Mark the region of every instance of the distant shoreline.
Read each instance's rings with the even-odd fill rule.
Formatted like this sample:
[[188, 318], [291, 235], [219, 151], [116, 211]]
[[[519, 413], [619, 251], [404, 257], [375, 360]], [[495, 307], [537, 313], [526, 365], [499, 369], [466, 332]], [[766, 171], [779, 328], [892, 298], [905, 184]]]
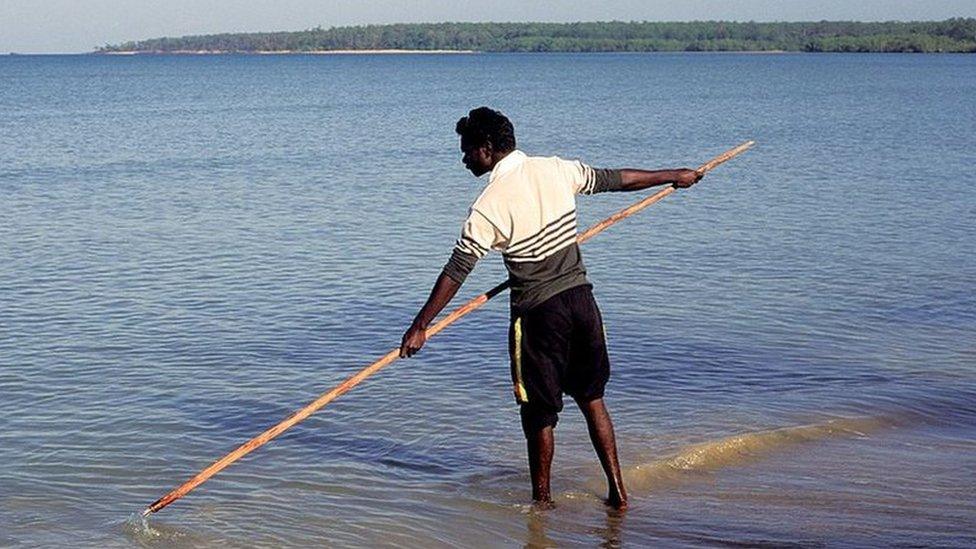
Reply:
[[191, 57], [196, 56], [323, 56], [390, 55], [478, 55], [482, 54], [499, 55], [547, 55], [551, 54], [564, 55], [734, 55], [830, 55], [840, 54], [861, 55], [865, 54], [888, 55], [957, 55], [968, 56], [974, 54], [963, 52], [813, 52], [786, 50], [746, 50], [724, 51], [619, 51], [567, 52], [563, 51], [541, 52], [503, 52], [470, 50], [323, 50], [321, 51], [161, 51], [73, 52], [14, 52], [0, 53], [0, 57], [74, 56], [148, 57], [163, 56]]
[[435, 55], [450, 54], [469, 54], [484, 53], [476, 50], [431, 50], [409, 49], [366, 49], [360, 50], [344, 49], [342, 50], [312, 50], [308, 51], [288, 50], [265, 50], [251, 51], [217, 50], [131, 51], [116, 51], [92, 52], [97, 55], [131, 56], [138, 55], [360, 55], [364, 54], [387, 55], [412, 54], [431, 54]]
[[484, 52], [554, 53], [737, 52], [948, 53], [976, 53], [976, 18], [954, 18], [941, 21], [889, 22], [822, 21], [816, 22], [778, 22], [768, 23], [720, 21], [666, 22], [628, 22], [616, 21], [561, 23], [415, 23], [316, 28], [299, 31], [232, 33], [155, 38], [98, 47], [97, 53], [254, 54], [450, 54]]
[[206, 50], [192, 51], [188, 50], [170, 51], [130, 51], [108, 52], [89, 52], [81, 55], [130, 56], [191, 56], [224, 55], [259, 56], [288, 55], [391, 55], [414, 54], [447, 55], [504, 54], [540, 55], [553, 54], [605, 55], [609, 54], [626, 55], [655, 55], [662, 54], [669, 55], [736, 54], [765, 55], [796, 54], [805, 54], [810, 52], [779, 50], [705, 51], [669, 51], [577, 52], [564, 52], [560, 51], [546, 52], [496, 52], [473, 50], [415, 50], [375, 49], [373, 50], [326, 50], [304, 51], [214, 51]]
[[377, 49], [375, 50], [327, 50], [305, 51], [211, 51], [204, 50], [196, 51], [141, 51], [93, 52], [50, 54], [39, 54], [7, 53], [13, 56], [38, 55], [84, 55], [129, 57], [130, 56], [262, 56], [290, 56], [311, 55], [320, 56], [391, 55], [478, 55], [482, 54], [499, 55], [631, 55], [816, 55], [835, 55], [839, 54], [862, 55], [866, 54], [889, 55], [973, 55], [965, 52], [813, 52], [789, 50], [745, 50], [723, 51], [591, 51], [581, 52], [561, 51], [539, 52], [462, 50], [411, 50]]

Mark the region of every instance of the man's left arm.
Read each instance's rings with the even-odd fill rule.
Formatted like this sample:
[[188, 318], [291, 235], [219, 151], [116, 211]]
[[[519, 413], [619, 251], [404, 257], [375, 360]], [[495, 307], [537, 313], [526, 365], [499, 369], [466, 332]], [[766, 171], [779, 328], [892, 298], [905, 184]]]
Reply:
[[430, 323], [454, 297], [462, 283], [455, 280], [445, 272], [442, 272], [436, 281], [425, 304], [417, 314], [410, 327], [403, 336], [400, 349], [400, 358], [410, 357], [422, 348], [426, 341], [426, 331]]
[[488, 253], [490, 248], [505, 241], [499, 230], [483, 214], [472, 208], [450, 257], [436, 281], [426, 302], [417, 314], [410, 327], [403, 336], [400, 349], [400, 358], [412, 356], [423, 347], [426, 341], [426, 331], [429, 325], [453, 298], [477, 262]]

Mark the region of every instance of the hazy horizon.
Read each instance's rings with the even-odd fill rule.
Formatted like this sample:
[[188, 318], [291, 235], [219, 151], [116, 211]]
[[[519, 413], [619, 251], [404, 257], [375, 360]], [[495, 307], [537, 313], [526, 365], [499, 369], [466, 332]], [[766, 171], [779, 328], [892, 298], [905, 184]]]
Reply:
[[349, 26], [373, 24], [461, 22], [676, 21], [716, 20], [769, 22], [778, 21], [919, 21], [942, 20], [954, 17], [976, 17], [976, 2], [969, 0], [939, 0], [930, 2], [869, 0], [853, 3], [842, 0], [826, 0], [815, 5], [797, 0], [744, 0], [733, 3], [711, 0], [691, 0], [677, 5], [659, 0], [649, 1], [624, 0], [593, 5], [577, 0], [554, 0], [527, 6], [513, 0], [501, 0], [492, 3], [442, 0], [380, 1], [362, 4], [353, 0], [334, 0], [326, 2], [311, 0], [250, 1], [246, 10], [233, 0], [145, 2], [137, 6], [123, 0], [92, 0], [83, 4], [70, 0], [6, 0], [0, 4], [0, 52], [31, 53], [87, 53], [102, 45], [162, 37], [243, 32], [297, 31], [317, 27]]

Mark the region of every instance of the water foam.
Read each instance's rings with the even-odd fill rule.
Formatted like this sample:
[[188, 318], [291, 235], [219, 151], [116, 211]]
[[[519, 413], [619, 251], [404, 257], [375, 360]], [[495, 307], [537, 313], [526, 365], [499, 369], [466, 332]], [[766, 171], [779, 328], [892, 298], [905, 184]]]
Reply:
[[152, 527], [149, 523], [146, 516], [142, 513], [132, 513], [125, 521], [123, 525], [123, 529], [126, 535], [136, 539], [146, 541], [161, 538], [164, 533]]
[[893, 418], [877, 417], [833, 419], [822, 423], [767, 430], [741, 434], [690, 446], [671, 456], [629, 468], [624, 471], [625, 483], [633, 488], [653, 488], [682, 481], [690, 473], [703, 473], [747, 463], [759, 459], [765, 455], [794, 445], [834, 438], [866, 437], [871, 433], [896, 426], [897, 422]]
[[178, 542], [192, 540], [192, 536], [188, 536], [187, 532], [172, 526], [167, 526], [158, 522], [150, 523], [147, 516], [139, 512], [130, 514], [122, 525], [123, 532], [129, 539], [142, 546], [159, 544], [168, 546]]

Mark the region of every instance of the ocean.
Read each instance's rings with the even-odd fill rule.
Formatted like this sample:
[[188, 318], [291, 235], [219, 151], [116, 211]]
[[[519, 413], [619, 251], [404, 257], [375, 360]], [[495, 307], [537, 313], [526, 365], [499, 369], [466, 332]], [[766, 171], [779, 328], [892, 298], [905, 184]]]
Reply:
[[[404, 546], [408, 547], [689, 546], [781, 547], [976, 546], [976, 117], [976, 56], [873, 54], [476, 54], [472, 55], [224, 56], [4, 56], [0, 66], [0, 546], [173, 547]], [[567, 404], [556, 432], [552, 511], [532, 508], [524, 445], [508, 373], [506, 294], [434, 337], [417, 357], [396, 363], [143, 523], [133, 516], [179, 483], [397, 346], [449, 255], [469, 206], [485, 183], [463, 170], [454, 124], [458, 118], [481, 104], [500, 109], [513, 120], [521, 151], [579, 159], [596, 167], [691, 168], [748, 139], [755, 148], [582, 246], [584, 260], [606, 323], [613, 374], [606, 392], [631, 501], [628, 513], [611, 512], [604, 505], [605, 483], [580, 413]], [[643, 197], [643, 192], [578, 196], [581, 229]], [[468, 278], [453, 306], [506, 279], [500, 256], [490, 253]]]

